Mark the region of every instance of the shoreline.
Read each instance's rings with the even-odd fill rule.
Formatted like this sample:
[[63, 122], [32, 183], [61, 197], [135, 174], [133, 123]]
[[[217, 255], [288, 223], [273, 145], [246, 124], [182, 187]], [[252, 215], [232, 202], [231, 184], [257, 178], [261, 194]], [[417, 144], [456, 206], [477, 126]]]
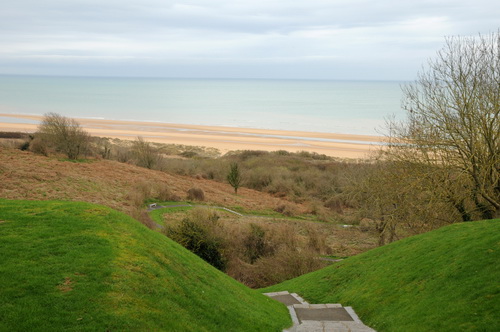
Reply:
[[[149, 141], [161, 143], [201, 146], [219, 149], [222, 154], [237, 150], [261, 150], [268, 151], [285, 150], [291, 152], [307, 151], [342, 158], [364, 158], [383, 144], [385, 139], [381, 136], [295, 131], [215, 126], [179, 124], [155, 122], [75, 118], [86, 131], [95, 136], [134, 140], [138, 135]], [[36, 132], [37, 124], [33, 123], [26, 123], [27, 120], [34, 122], [40, 121], [43, 117], [38, 115], [7, 114], [0, 113], [0, 131]], [[6, 118], [17, 119], [22, 123], [6, 122]]]

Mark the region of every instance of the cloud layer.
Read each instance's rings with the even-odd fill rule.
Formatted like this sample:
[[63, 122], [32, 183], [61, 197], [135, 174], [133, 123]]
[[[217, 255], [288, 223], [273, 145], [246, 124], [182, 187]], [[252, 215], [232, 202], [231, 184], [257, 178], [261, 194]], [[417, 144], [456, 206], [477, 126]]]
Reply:
[[311, 78], [330, 79], [412, 79], [422, 64], [442, 46], [445, 35], [471, 35], [496, 31], [500, 26], [500, 6], [493, 0], [418, 1], [318, 0], [298, 1], [270, 0], [222, 0], [181, 2], [152, 0], [109, 0], [105, 1], [87, 0], [3, 0], [0, 5], [0, 73], [8, 74], [85, 75], [195, 77]]

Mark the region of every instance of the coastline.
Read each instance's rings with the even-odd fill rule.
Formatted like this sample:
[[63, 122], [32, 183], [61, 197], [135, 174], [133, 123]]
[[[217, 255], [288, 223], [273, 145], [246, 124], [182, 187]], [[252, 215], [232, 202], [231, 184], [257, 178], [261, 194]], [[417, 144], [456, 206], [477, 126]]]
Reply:
[[[369, 153], [376, 150], [384, 141], [384, 137], [364, 135], [308, 132], [304, 131], [292, 131], [197, 125], [178, 124], [154, 122], [130, 121], [97, 119], [75, 118], [85, 130], [93, 136], [97, 136], [133, 140], [138, 136], [142, 136], [145, 140], [162, 143], [189, 145], [210, 147], [219, 149], [222, 154], [236, 150], [261, 150], [268, 151], [285, 150], [290, 152], [307, 151], [342, 158], [362, 158], [367, 157]], [[0, 114], [0, 131], [36, 132], [37, 123], [25, 123], [27, 122], [39, 122], [44, 116], [15, 114]], [[7, 122], [6, 118], [13, 119], [19, 122]]]

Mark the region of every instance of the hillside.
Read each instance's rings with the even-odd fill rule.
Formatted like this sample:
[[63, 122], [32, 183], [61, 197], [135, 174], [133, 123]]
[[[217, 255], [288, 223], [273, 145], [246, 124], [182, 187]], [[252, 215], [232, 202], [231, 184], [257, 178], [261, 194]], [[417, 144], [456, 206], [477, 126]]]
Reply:
[[27, 331], [31, 330], [56, 331], [96, 330], [101, 331], [163, 331], [280, 331], [291, 324], [287, 309], [282, 305], [248, 288], [228, 277], [164, 236], [145, 227], [126, 215], [106, 207], [87, 203], [51, 201], [12, 201], [1, 199], [0, 204], [0, 302], [0, 331]]
[[498, 266], [500, 259], [500, 220], [491, 220], [456, 224], [396, 242], [364, 253], [328, 267], [265, 289], [266, 292], [287, 290], [298, 293], [311, 303], [338, 303], [353, 306], [365, 323], [379, 331], [500, 331], [498, 315], [500, 308], [500, 270]]
[[[138, 198], [151, 198], [150, 188], [164, 187], [180, 198], [185, 199], [187, 190], [196, 186], [203, 190], [207, 201], [215, 204], [227, 206], [239, 206], [249, 210], [257, 210], [272, 209], [281, 204], [293, 204], [264, 193], [244, 188], [240, 188], [238, 197], [233, 194], [234, 190], [230, 185], [204, 179], [197, 179], [190, 177], [170, 174], [109, 160], [90, 160], [82, 162], [72, 162], [51, 157], [47, 157], [15, 149], [4, 148], [0, 147], [0, 197], [11, 199], [36, 199], [40, 200], [59, 199], [78, 201], [84, 201], [102, 204], [124, 212], [129, 213], [139, 206], [142, 208], [142, 201], [137, 202], [138, 193], [143, 195]], [[299, 211], [304, 210], [300, 205], [294, 204]]]

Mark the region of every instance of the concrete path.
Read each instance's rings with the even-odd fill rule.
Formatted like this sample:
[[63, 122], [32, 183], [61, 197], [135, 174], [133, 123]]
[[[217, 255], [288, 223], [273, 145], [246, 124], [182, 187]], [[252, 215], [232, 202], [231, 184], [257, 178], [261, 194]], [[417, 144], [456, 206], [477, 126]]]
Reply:
[[264, 294], [286, 305], [290, 313], [293, 322], [293, 326], [284, 332], [367, 332], [376, 332], [362, 322], [351, 307], [344, 307], [340, 304], [309, 304], [297, 294], [284, 291], [285, 292], [266, 293]]

